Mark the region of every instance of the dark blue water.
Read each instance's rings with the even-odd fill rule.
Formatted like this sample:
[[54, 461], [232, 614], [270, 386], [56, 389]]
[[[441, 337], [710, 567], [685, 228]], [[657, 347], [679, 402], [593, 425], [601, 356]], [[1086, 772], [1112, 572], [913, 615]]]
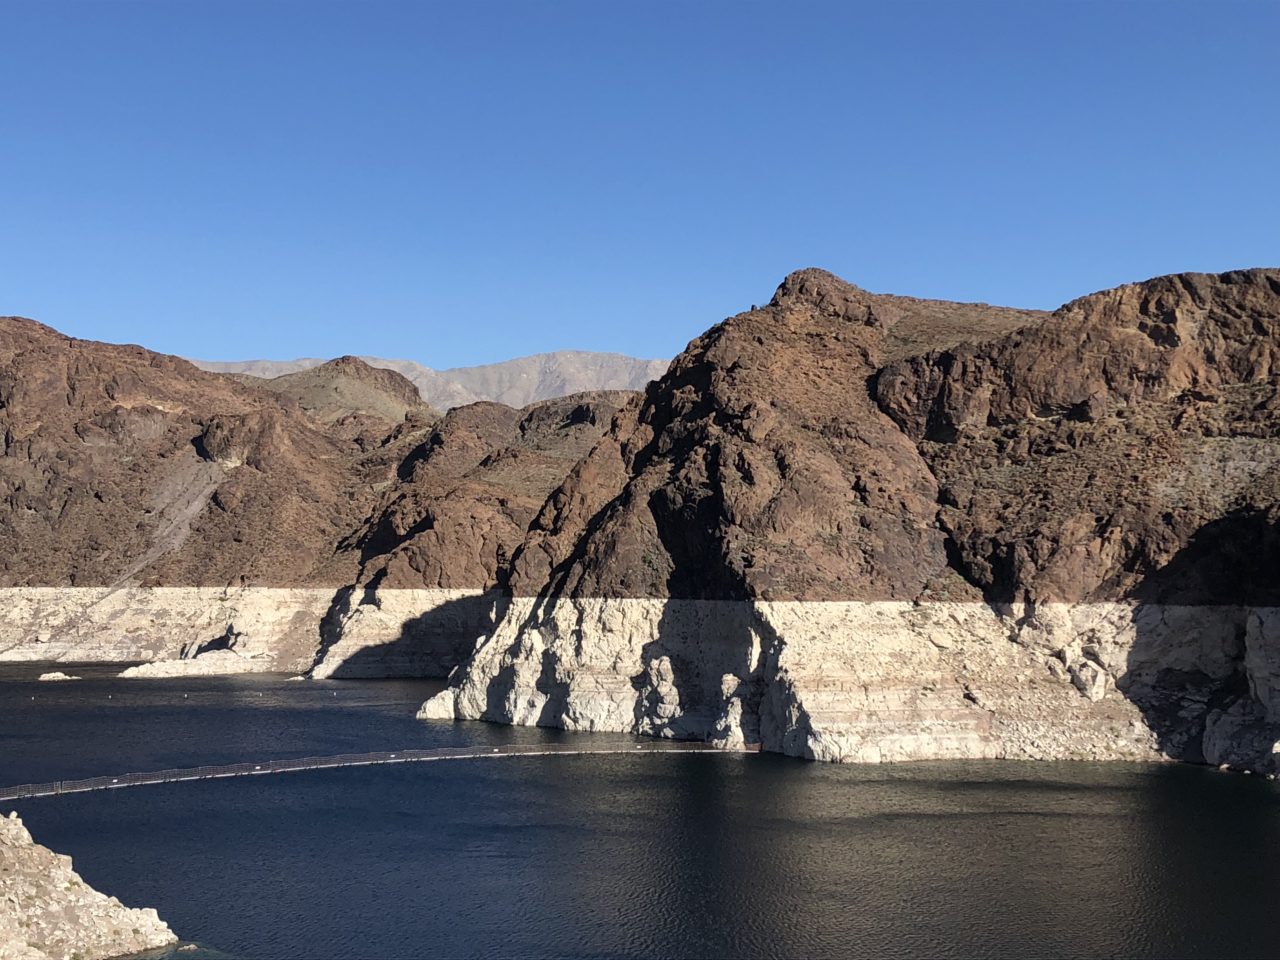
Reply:
[[[154, 905], [181, 936], [238, 957], [601, 956], [1275, 956], [1274, 907], [1280, 896], [1280, 791], [1267, 781], [1190, 767], [1075, 764], [949, 763], [865, 767], [812, 764], [767, 755], [619, 756], [499, 759], [337, 770], [153, 786], [16, 803], [38, 841], [72, 856], [87, 881], [131, 904]], [[0, 681], [0, 755], [5, 783], [274, 756], [554, 737], [550, 732], [414, 721], [411, 712], [431, 688], [416, 682], [291, 683], [258, 677], [195, 681], [95, 681], [58, 685]]]

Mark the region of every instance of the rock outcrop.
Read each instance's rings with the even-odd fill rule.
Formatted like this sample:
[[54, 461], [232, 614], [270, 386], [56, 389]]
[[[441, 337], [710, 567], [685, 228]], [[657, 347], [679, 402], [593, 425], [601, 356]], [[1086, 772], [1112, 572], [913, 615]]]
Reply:
[[241, 584], [289, 587], [344, 580], [343, 572], [332, 565], [335, 543], [365, 517], [373, 498], [372, 477], [360, 469], [361, 450], [332, 436], [293, 404], [270, 392], [198, 370], [184, 361], [132, 347], [73, 340], [31, 321], [0, 318], [0, 531], [0, 582], [5, 586], [117, 587], [130, 584], [195, 586]]
[[818, 270], [792, 274], [768, 306], [731, 318], [694, 342], [552, 494], [511, 563], [512, 607], [453, 682], [422, 714], [746, 742], [797, 755], [844, 761], [946, 757], [1180, 757], [1273, 770], [1280, 731], [1277, 505], [1280, 501], [1280, 271], [1166, 277], [1083, 298], [1050, 315], [869, 294]]
[[65, 960], [76, 957], [88, 960], [121, 957], [176, 944], [177, 938], [153, 909], [133, 909], [87, 886], [73, 870], [71, 858], [57, 854], [35, 843], [15, 812], [0, 818], [0, 957], [4, 960]]

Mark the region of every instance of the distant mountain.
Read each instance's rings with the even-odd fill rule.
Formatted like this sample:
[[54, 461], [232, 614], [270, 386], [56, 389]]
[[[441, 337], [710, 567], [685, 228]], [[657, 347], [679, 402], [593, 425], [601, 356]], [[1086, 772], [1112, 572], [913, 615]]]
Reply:
[[297, 400], [304, 411], [316, 419], [329, 423], [351, 417], [380, 419], [394, 424], [404, 420], [407, 413], [414, 412], [422, 419], [435, 420], [439, 415], [421, 400], [417, 386], [394, 370], [375, 367], [357, 358], [348, 356], [266, 380], [247, 374], [235, 374], [236, 378]]
[[[492, 364], [435, 370], [412, 361], [361, 356], [368, 365], [398, 372], [417, 386], [423, 401], [433, 407], [444, 410], [488, 399], [518, 408], [542, 400], [588, 391], [640, 389], [666, 372], [667, 360], [644, 360], [618, 354], [581, 351], [560, 351], [535, 355]], [[301, 358], [293, 360], [192, 361], [197, 367], [212, 372], [248, 375], [268, 380], [318, 367], [327, 361], [317, 358]]]
[[258, 360], [227, 362], [215, 361], [189, 360], [193, 365], [205, 371], [229, 374], [241, 374], [267, 380], [317, 367], [327, 362], [324, 358], [310, 357], [284, 361]]

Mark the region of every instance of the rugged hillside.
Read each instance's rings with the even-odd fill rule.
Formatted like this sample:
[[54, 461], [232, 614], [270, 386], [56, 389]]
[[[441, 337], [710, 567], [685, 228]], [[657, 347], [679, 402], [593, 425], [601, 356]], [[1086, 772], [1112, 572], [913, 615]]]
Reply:
[[359, 558], [360, 572], [353, 587], [341, 594], [329, 619], [317, 674], [349, 676], [400, 673], [443, 676], [469, 652], [481, 634], [491, 630], [500, 606], [508, 561], [543, 503], [577, 461], [587, 454], [609, 426], [614, 413], [634, 394], [622, 392], [597, 392], [545, 401], [517, 410], [499, 404], [479, 403], [451, 410], [398, 466], [398, 482], [385, 491], [367, 522], [343, 544], [342, 555]]
[[[492, 620], [492, 607], [452, 601], [489, 592], [546, 495], [601, 435], [625, 394], [600, 394], [543, 403], [520, 411], [489, 402], [455, 410], [441, 423], [402, 376], [348, 357], [265, 383], [202, 372], [185, 361], [132, 347], [73, 340], [30, 320], [0, 319], [0, 527], [0, 659], [162, 661], [138, 668], [136, 676], [306, 668], [331, 653], [326, 670], [338, 669], [344, 651], [364, 658], [363, 671], [444, 671]], [[426, 647], [404, 659], [402, 626], [443, 605], [433, 632], [411, 634]], [[376, 630], [366, 608], [353, 618], [351, 606], [375, 606], [383, 616]], [[392, 643], [393, 659], [379, 658], [365, 648]]]
[[241, 650], [273, 662], [296, 660], [315, 648], [316, 621], [337, 585], [351, 581], [358, 567], [335, 554], [335, 545], [368, 515], [379, 482], [393, 467], [313, 420], [288, 398], [198, 370], [185, 361], [142, 349], [70, 339], [29, 320], [0, 318], [0, 587], [6, 588], [0, 655], [42, 659], [149, 659], [248, 637]]
[[518, 599], [448, 692], [425, 706], [423, 713], [757, 742], [770, 749], [835, 760], [947, 756], [1182, 756], [1268, 767], [1280, 728], [1280, 620], [1276, 608], [1278, 461], [1280, 457], [1280, 272], [1262, 271], [1163, 278], [1084, 298], [1047, 315], [868, 294], [818, 270], [791, 275], [768, 306], [731, 318], [692, 344], [551, 497], [514, 559], [510, 583]]
[[133, 347], [74, 340], [28, 320], [0, 318], [0, 430], [3, 436], [3, 468], [0, 472], [0, 508], [3, 512], [0, 576], [6, 586], [113, 586], [131, 583], [223, 586], [245, 582], [274, 586], [300, 586], [342, 578], [333, 567], [333, 545], [365, 515], [372, 495], [356, 464], [358, 449], [332, 439], [296, 407], [273, 394], [199, 371], [184, 361]]
[[322, 422], [335, 425], [339, 431], [355, 436], [364, 431], [385, 433], [389, 427], [408, 418], [427, 421], [438, 419], [439, 414], [421, 400], [417, 387], [403, 376], [391, 370], [374, 367], [355, 357], [342, 357], [308, 369], [257, 382], [258, 386], [294, 400], [307, 415]]
[[399, 483], [384, 493], [371, 518], [354, 537], [351, 549], [358, 549], [362, 562], [362, 580], [392, 587], [436, 586], [450, 588], [497, 583], [535, 514], [576, 463], [588, 453], [608, 427], [614, 414], [631, 395], [623, 392], [599, 392], [544, 401], [519, 410], [496, 403], [479, 403], [451, 410], [398, 468]]
[[948, 346], [972, 336], [1015, 329], [1040, 319], [1036, 312], [871, 295], [820, 271], [803, 271], [788, 277], [769, 306], [731, 318], [692, 343], [646, 395], [645, 402], [553, 496], [516, 563], [512, 581], [517, 593], [538, 594], [548, 582], [553, 593], [578, 596], [796, 600], [913, 599], [946, 567], [943, 536], [934, 523], [936, 484], [912, 440], [878, 409], [866, 386], [881, 365], [917, 342]]
[[[1047, 322], [1013, 337], [930, 354], [889, 365], [873, 385], [877, 402], [914, 439], [939, 482], [938, 522], [955, 545], [955, 567], [990, 598], [1031, 602], [1108, 600], [1126, 596], [1180, 603], [1273, 602], [1280, 597], [1279, 557], [1269, 536], [1280, 494], [1280, 273], [1249, 271], [1213, 276], [1191, 274], [1159, 279], [1083, 298], [1063, 307]], [[1199, 569], [1169, 570], [1173, 558], [1209, 537], [1217, 541]], [[1246, 564], [1230, 544], [1258, 550]]]
[[[617, 354], [576, 351], [562, 351], [525, 357], [494, 364], [434, 370], [408, 360], [361, 357], [369, 365], [396, 371], [416, 385], [425, 403], [442, 410], [482, 401], [496, 402], [519, 408], [540, 401], [584, 392], [640, 389], [664, 372], [668, 361], [636, 359]], [[312, 357], [289, 361], [191, 361], [203, 370], [271, 379], [320, 366], [324, 361]]]

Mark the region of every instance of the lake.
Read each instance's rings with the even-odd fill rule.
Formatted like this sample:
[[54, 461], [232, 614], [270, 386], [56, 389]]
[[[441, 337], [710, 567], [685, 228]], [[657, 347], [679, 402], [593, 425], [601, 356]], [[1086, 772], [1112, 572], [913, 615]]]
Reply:
[[[331, 770], [142, 787], [14, 802], [38, 842], [71, 856], [86, 881], [132, 905], [154, 906], [180, 937], [200, 943], [206, 955], [245, 958], [741, 956], [1274, 956], [1274, 907], [1280, 895], [1280, 791], [1274, 782], [1189, 766], [1062, 763], [961, 762], [839, 767], [761, 754], [623, 755], [488, 759]], [[100, 667], [75, 668], [86, 680], [59, 684], [33, 682], [43, 665], [6, 665], [0, 684], [0, 783], [9, 784], [202, 764], [414, 747], [573, 741], [634, 743], [634, 738], [414, 720], [414, 709], [441, 684], [427, 681], [290, 682], [279, 676], [124, 681]]]

